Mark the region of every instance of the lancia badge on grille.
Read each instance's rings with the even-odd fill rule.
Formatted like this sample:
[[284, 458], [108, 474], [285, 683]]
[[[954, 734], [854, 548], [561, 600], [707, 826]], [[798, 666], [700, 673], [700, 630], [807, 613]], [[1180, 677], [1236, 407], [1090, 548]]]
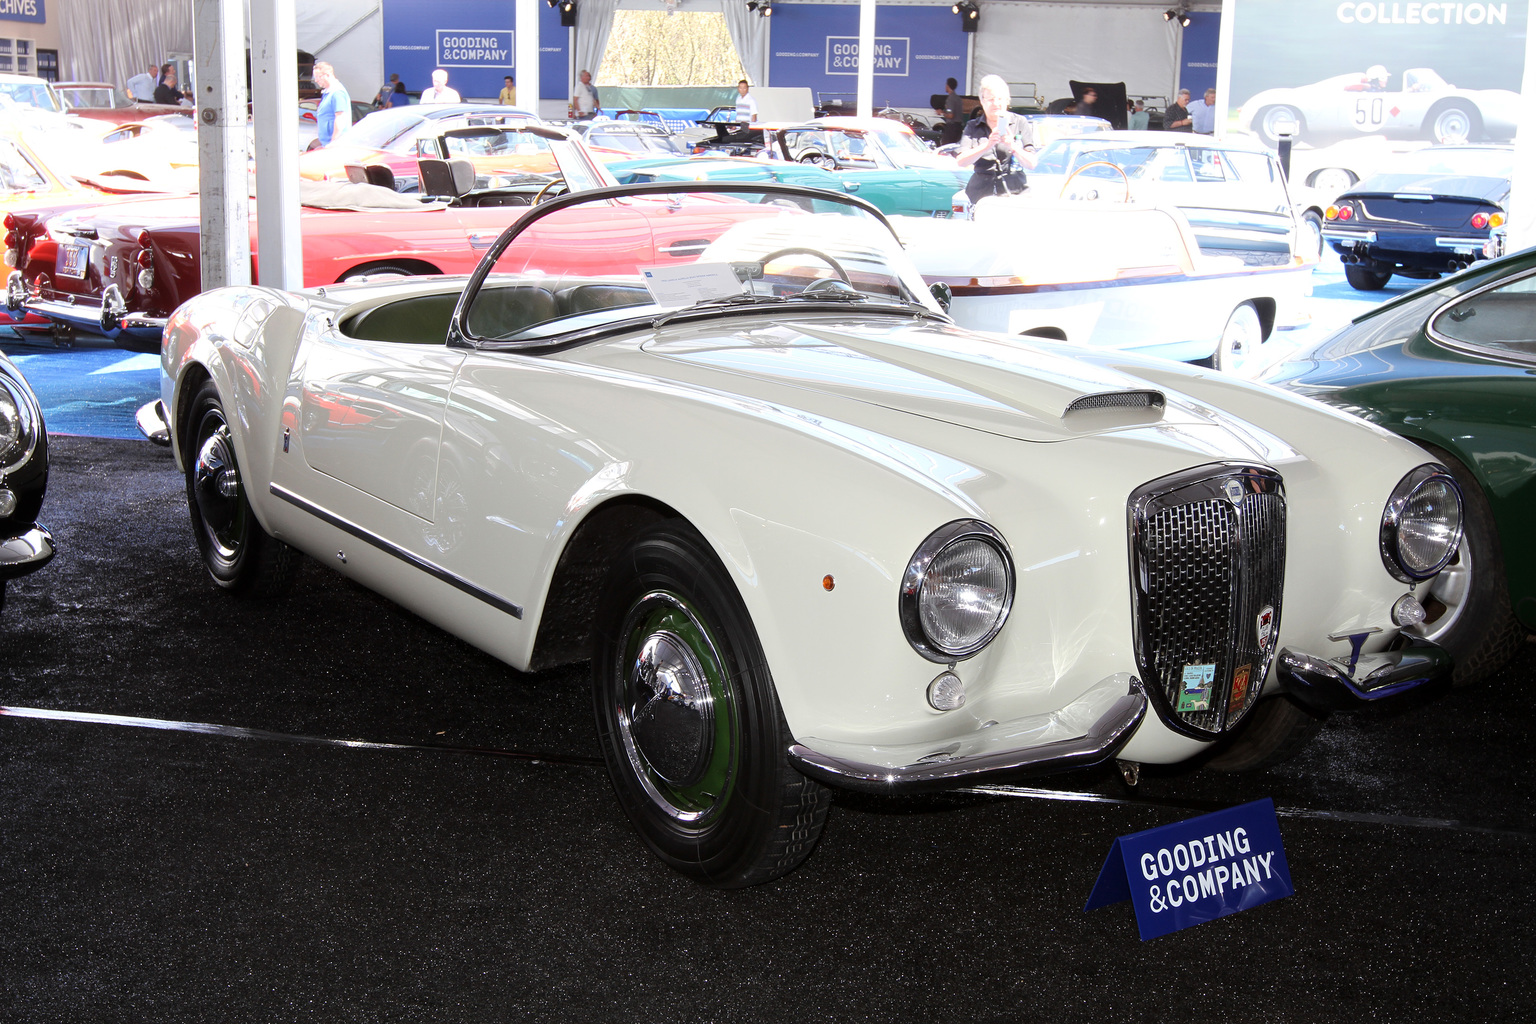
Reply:
[[1257, 617], [1256, 624], [1256, 636], [1260, 649], [1267, 652], [1273, 635], [1273, 626], [1274, 610], [1272, 606], [1267, 605], [1262, 608]]
[[1241, 480], [1234, 478], [1229, 478], [1222, 485], [1226, 497], [1235, 505], [1241, 505], [1247, 490]]

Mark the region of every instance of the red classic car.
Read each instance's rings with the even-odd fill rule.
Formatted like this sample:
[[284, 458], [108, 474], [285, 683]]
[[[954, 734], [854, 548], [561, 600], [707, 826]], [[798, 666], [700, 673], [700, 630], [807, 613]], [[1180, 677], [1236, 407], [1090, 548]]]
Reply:
[[[8, 217], [8, 246], [26, 253], [7, 280], [6, 303], [10, 309], [46, 316], [64, 332], [83, 330], [103, 333], [125, 348], [158, 352], [162, 328], [176, 307], [201, 291], [200, 228], [197, 197], [126, 202], [59, 213], [36, 211]], [[614, 181], [579, 141], [560, 129], [533, 124], [520, 129], [536, 136], [558, 160], [560, 176], [468, 191], [447, 201], [425, 202], [371, 184], [308, 182], [300, 221], [303, 238], [305, 285], [316, 286], [369, 277], [469, 273], [517, 212], [557, 190], [593, 187]], [[592, 235], [634, 234], [638, 261], [688, 260], [732, 224], [763, 212], [751, 204], [714, 197], [699, 197], [679, 207], [668, 201], [668, 217], [644, 217], [636, 210], [662, 201], [648, 198], [609, 204], [594, 223]], [[541, 268], [549, 272], [579, 272], [586, 247], [579, 237], [559, 251], [541, 255]], [[475, 177], [472, 167], [437, 161], [460, 179]], [[257, 224], [253, 205], [251, 248], [257, 252]]]

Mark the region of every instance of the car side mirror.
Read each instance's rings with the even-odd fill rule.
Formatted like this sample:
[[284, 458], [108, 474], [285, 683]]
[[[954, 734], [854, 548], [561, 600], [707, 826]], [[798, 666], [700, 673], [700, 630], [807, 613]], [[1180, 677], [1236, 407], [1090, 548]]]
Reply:
[[951, 286], [944, 282], [935, 282], [930, 287], [930, 291], [933, 297], [938, 303], [943, 311], [947, 313], [951, 305], [953, 298]]

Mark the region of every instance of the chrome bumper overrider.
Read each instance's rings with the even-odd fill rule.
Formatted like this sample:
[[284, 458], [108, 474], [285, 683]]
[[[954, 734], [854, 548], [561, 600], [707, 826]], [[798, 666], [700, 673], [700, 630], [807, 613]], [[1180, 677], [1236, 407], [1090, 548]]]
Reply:
[[1007, 778], [1046, 774], [1090, 766], [1110, 758], [1123, 746], [1145, 715], [1148, 701], [1139, 679], [1131, 677], [1129, 692], [1114, 701], [1081, 736], [1028, 747], [891, 767], [862, 763], [817, 751], [797, 742], [787, 750], [791, 763], [804, 774], [819, 781], [845, 789], [884, 794], [946, 789], [992, 777]]
[[170, 447], [169, 426], [163, 403], [159, 398], [140, 407], [137, 411], [135, 417], [137, 427], [148, 440], [158, 445]]
[[55, 550], [52, 536], [47, 529], [40, 524], [17, 536], [0, 540], [0, 581], [28, 574], [42, 567], [54, 556]]
[[1322, 228], [1322, 235], [1325, 240], [1332, 242], [1361, 243], [1376, 243], [1378, 234], [1373, 230], [1365, 231], [1343, 230], [1326, 227]]
[[1450, 654], [1429, 640], [1405, 636], [1406, 646], [1392, 651], [1359, 655], [1357, 659], [1341, 658], [1330, 660], [1306, 653], [1282, 649], [1276, 661], [1275, 672], [1282, 689], [1302, 703], [1319, 711], [1342, 710], [1387, 697], [1447, 677], [1452, 670], [1453, 660]]
[[83, 302], [77, 303], [48, 299], [29, 299], [23, 305], [23, 309], [57, 322], [66, 323], [78, 328], [112, 337], [122, 334], [146, 340], [158, 339], [162, 334], [168, 319], [116, 311], [97, 303]]

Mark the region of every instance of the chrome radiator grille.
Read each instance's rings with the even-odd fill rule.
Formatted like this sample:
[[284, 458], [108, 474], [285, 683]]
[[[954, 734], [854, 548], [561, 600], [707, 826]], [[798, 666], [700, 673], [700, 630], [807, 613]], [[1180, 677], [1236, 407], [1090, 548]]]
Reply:
[[1268, 468], [1220, 465], [1202, 467], [1149, 483], [1132, 494], [1130, 504], [1135, 643], [1142, 679], [1164, 719], [1181, 732], [1206, 739], [1236, 725], [1252, 706], [1270, 666], [1278, 635], [1285, 560], [1285, 501], [1281, 477]]

